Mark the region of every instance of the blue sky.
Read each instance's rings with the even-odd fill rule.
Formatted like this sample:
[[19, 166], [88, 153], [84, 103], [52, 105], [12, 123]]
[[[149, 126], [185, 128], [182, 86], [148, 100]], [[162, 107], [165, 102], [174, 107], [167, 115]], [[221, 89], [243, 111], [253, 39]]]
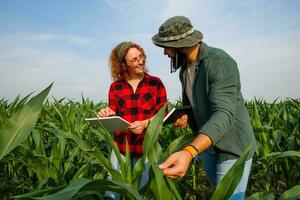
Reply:
[[82, 95], [96, 102], [107, 100], [107, 94], [111, 80], [108, 68], [108, 58], [111, 51], [120, 41], [131, 41], [139, 43], [145, 50], [148, 56], [147, 65], [151, 74], [160, 77], [166, 86], [169, 100], [173, 101], [181, 96], [181, 88], [178, 78], [178, 74], [169, 74], [169, 59], [163, 55], [163, 49], [154, 46], [151, 41], [151, 37], [157, 32], [158, 28], [167, 18], [177, 15], [183, 15], [190, 18], [195, 28], [203, 33], [204, 37], [203, 41], [212, 46], [221, 48], [228, 52], [238, 62], [242, 84], [242, 92], [245, 99], [262, 98], [271, 101], [277, 98], [300, 98], [300, 64], [298, 60], [300, 56], [300, 1], [296, 0], [278, 1], [280, 0], [268, 1], [259, 0], [243, 1], [234, 0], [220, 1], [212, 0], [208, 1], [200, 0], [156, 0], [152, 1], [138, 0], [90, 0], [86, 1], [72, 0], [53, 0], [49, 1], [31, 0], [22, 1], [16, 0], [0, 0], [0, 98], [12, 100], [19, 94], [23, 96], [34, 91], [39, 91], [54, 81], [54, 85], [50, 95], [59, 98], [66, 97], [73, 100], [80, 100]]

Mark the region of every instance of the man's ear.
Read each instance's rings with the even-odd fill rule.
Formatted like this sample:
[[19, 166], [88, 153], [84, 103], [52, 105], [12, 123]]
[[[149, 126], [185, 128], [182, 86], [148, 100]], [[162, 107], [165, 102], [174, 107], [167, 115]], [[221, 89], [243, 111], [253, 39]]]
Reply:
[[180, 47], [182, 48], [178, 48], [178, 51], [183, 54], [186, 55], [187, 55], [188, 51], [188, 47]]

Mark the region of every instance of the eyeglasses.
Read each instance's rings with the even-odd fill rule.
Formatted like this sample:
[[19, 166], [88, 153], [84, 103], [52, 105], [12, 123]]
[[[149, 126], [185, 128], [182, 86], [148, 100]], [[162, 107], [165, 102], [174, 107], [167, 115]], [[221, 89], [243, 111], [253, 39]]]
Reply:
[[145, 58], [145, 56], [144, 55], [140, 55], [140, 56], [134, 58], [128, 61], [128, 62], [132, 64], [136, 64], [140, 62], [140, 61], [144, 62]]

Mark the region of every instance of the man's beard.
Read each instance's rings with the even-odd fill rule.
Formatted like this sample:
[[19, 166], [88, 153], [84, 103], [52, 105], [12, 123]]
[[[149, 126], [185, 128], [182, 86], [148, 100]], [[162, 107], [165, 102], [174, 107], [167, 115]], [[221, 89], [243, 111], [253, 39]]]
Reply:
[[170, 68], [170, 72], [172, 73], [177, 71], [177, 69], [179, 69], [184, 63], [186, 59], [186, 55], [179, 51], [180, 50], [175, 49], [176, 53], [175, 57], [171, 57]]

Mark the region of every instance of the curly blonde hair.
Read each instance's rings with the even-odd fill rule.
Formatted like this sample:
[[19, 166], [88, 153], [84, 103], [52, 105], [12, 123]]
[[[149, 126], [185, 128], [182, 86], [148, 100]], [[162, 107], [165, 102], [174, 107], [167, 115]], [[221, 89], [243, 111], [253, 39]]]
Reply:
[[[139, 45], [135, 43], [131, 43], [125, 51], [123, 55], [122, 61], [120, 61], [118, 57], [119, 51], [118, 45], [113, 49], [110, 55], [109, 60], [109, 65], [111, 73], [112, 78], [114, 81], [119, 80], [126, 80], [128, 77], [128, 73], [126, 67], [127, 66], [125, 58], [126, 55], [131, 48], [136, 48], [140, 51], [144, 58], [144, 64], [145, 65], [146, 62], [146, 55], [142, 47]], [[144, 67], [144, 72], [146, 72], [148, 71], [145, 66], [144, 65]]]

